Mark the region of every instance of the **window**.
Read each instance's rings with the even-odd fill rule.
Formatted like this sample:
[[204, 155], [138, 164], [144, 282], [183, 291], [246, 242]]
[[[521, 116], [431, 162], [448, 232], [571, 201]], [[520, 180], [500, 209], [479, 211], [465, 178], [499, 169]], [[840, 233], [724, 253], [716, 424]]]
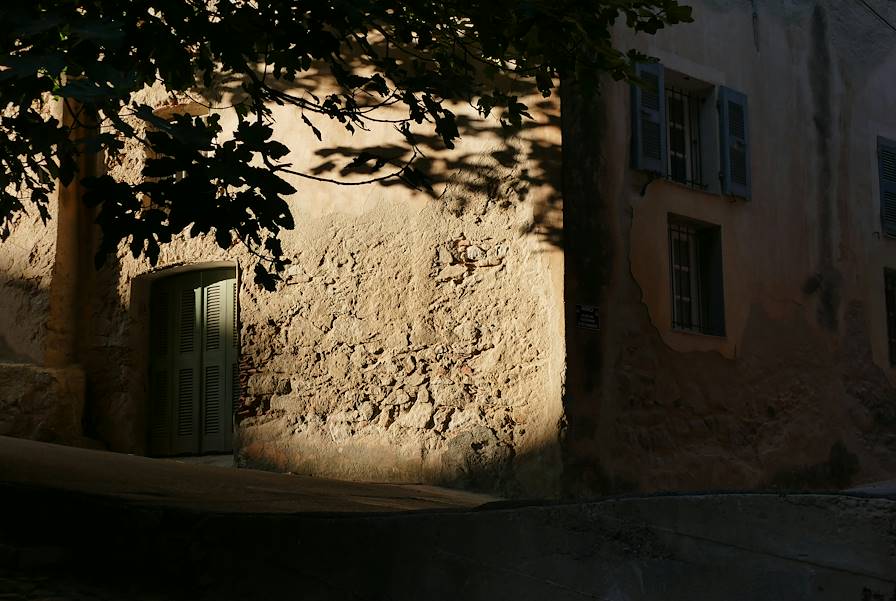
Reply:
[[882, 226], [885, 235], [896, 238], [896, 141], [878, 137], [878, 164], [880, 191], [880, 206]]
[[650, 172], [693, 187], [749, 199], [751, 194], [750, 179], [749, 126], [746, 96], [729, 88], [716, 86], [693, 78], [685, 74], [665, 69], [660, 63], [642, 63], [636, 68], [642, 83], [632, 87], [632, 164], [634, 168]]
[[896, 271], [889, 269], [884, 269], [885, 287], [885, 299], [887, 322], [887, 327], [889, 358], [890, 366], [896, 366]]
[[721, 227], [670, 215], [669, 222], [669, 241], [672, 312], [672, 325], [674, 329], [719, 336], [725, 336], [721, 244]]

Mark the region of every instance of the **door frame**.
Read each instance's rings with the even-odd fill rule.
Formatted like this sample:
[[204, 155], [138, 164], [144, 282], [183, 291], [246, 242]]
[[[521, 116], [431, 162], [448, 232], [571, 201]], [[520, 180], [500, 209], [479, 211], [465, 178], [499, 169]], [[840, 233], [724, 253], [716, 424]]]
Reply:
[[[207, 261], [184, 264], [180, 263], [161, 266], [137, 276], [131, 282], [130, 312], [131, 316], [131, 347], [134, 351], [132, 383], [128, 392], [131, 399], [130, 409], [132, 428], [129, 437], [134, 441], [132, 453], [149, 456], [149, 422], [151, 338], [150, 319], [150, 304], [152, 283], [157, 280], [190, 272], [224, 268], [234, 268], [237, 290], [236, 317], [236, 328], [241, 323], [240, 312], [239, 292], [241, 288], [241, 269], [238, 259], [224, 261]], [[234, 422], [234, 436], [236, 426]]]

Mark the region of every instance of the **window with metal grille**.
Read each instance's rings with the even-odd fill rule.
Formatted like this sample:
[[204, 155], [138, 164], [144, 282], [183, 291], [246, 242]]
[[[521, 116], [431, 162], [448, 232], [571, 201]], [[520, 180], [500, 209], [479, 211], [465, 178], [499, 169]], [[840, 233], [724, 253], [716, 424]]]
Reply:
[[668, 162], [667, 171], [669, 178], [675, 181], [700, 188], [704, 187], [702, 168], [700, 114], [704, 98], [677, 88], [666, 88], [667, 116], [668, 133], [667, 138], [667, 152]]
[[674, 329], [712, 335], [723, 336], [725, 331], [721, 245], [721, 230], [719, 226], [669, 215], [669, 241], [672, 312], [672, 325]]
[[889, 359], [891, 366], [896, 366], [896, 271], [889, 269], [884, 269], [885, 287], [885, 297], [887, 324]]
[[[670, 69], [657, 62], [637, 64], [638, 83], [632, 85], [632, 129], [631, 144], [632, 168], [704, 191], [746, 200], [752, 197], [748, 107], [746, 95], [733, 89], [697, 79], [687, 74]], [[896, 233], [896, 208], [893, 228]]]

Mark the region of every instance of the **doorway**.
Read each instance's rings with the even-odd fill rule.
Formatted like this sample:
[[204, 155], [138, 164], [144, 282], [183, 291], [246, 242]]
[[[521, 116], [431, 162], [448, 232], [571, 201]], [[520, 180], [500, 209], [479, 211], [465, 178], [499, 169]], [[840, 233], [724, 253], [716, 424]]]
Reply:
[[235, 268], [227, 267], [182, 273], [154, 281], [150, 292], [150, 349], [149, 454], [154, 456], [195, 455], [232, 452], [234, 401], [239, 392], [238, 368], [239, 332], [237, 317], [237, 288]]

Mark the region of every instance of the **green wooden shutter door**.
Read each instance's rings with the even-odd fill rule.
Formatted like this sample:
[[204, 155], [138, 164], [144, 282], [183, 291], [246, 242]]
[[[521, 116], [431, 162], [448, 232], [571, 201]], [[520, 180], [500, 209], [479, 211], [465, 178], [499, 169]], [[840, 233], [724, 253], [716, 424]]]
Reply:
[[720, 140], [722, 182], [722, 190], [724, 194], [736, 196], [749, 200], [751, 196], [751, 162], [749, 142], [749, 126], [747, 97], [742, 93], [722, 86], [719, 90]]
[[173, 357], [172, 383], [174, 387], [173, 404], [175, 423], [172, 451], [176, 454], [195, 453], [199, 452], [198, 426], [200, 417], [199, 404], [200, 395], [201, 341], [200, 319], [201, 313], [201, 273], [189, 273], [173, 278], [172, 282], [177, 304], [177, 311], [174, 316], [174, 329], [175, 335], [171, 345]]
[[231, 268], [189, 273], [170, 277], [154, 284], [151, 293], [150, 322], [151, 326], [150, 349], [149, 452], [153, 455], [194, 454], [208, 452], [227, 452], [232, 450], [232, 418], [234, 397], [238, 394], [238, 336], [236, 324], [236, 288], [235, 271]]
[[889, 140], [884, 138], [878, 138], [878, 162], [880, 193], [880, 204], [882, 228], [886, 236], [896, 236], [896, 141]]
[[202, 385], [202, 452], [227, 451], [232, 450], [232, 366], [235, 354], [233, 344], [235, 326], [233, 289], [235, 284], [232, 269], [210, 271], [203, 274], [203, 340]]
[[660, 174], [665, 177], [667, 170], [667, 139], [666, 106], [664, 84], [664, 67], [658, 63], [641, 63], [636, 66], [637, 75], [645, 83], [644, 87], [633, 84], [631, 93], [632, 103], [632, 136], [631, 143], [633, 168]]
[[171, 409], [172, 390], [170, 385], [171, 361], [170, 349], [171, 329], [171, 302], [170, 287], [161, 283], [152, 287], [150, 306], [151, 339], [150, 344], [150, 380], [149, 385], [150, 397], [148, 405], [149, 437], [149, 452], [153, 455], [165, 455], [171, 453], [171, 438], [173, 431], [173, 415]]

